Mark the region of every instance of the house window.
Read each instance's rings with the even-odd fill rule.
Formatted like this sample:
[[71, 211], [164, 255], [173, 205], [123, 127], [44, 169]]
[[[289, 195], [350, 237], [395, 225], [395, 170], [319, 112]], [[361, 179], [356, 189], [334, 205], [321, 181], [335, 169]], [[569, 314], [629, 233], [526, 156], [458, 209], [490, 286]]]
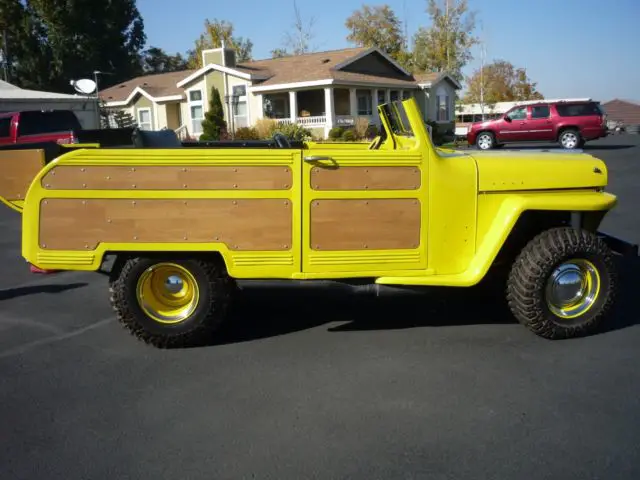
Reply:
[[378, 105], [382, 105], [382, 104], [386, 103], [386, 95], [384, 90], [378, 90]]
[[451, 121], [451, 105], [450, 98], [449, 94], [446, 89], [441, 86], [436, 90], [436, 117], [437, 121], [443, 122], [447, 122]]
[[189, 101], [192, 102], [202, 102], [202, 91], [200, 90], [189, 91]]
[[399, 92], [395, 90], [392, 90], [390, 93], [390, 101], [393, 102], [398, 100], [399, 96]]
[[188, 101], [190, 117], [190, 129], [192, 134], [198, 135], [202, 133], [202, 122], [204, 118], [204, 103], [202, 90], [192, 90], [188, 92]]
[[402, 99], [405, 100], [411, 98], [413, 92], [406, 90], [402, 92]]
[[142, 130], [152, 130], [151, 112], [150, 108], [140, 108], [137, 112], [138, 127]]
[[232, 87], [232, 93], [234, 97], [233, 111], [234, 117], [234, 128], [239, 128], [248, 126], [248, 111], [247, 104], [246, 85], [237, 85]]
[[202, 127], [202, 122], [204, 119], [204, 113], [202, 105], [191, 105], [190, 108], [191, 123], [191, 127], [192, 133], [196, 134], [200, 134], [203, 132]]
[[357, 104], [357, 114], [365, 116], [372, 115], [373, 113], [373, 109], [371, 91], [369, 90], [356, 90]]

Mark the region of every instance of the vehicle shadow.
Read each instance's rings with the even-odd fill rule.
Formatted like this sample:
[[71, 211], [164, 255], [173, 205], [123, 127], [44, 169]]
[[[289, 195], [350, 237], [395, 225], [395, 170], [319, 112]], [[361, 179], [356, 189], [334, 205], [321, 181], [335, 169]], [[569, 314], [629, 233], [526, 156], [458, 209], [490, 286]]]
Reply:
[[329, 324], [341, 323], [328, 327], [328, 331], [337, 332], [379, 330], [393, 330], [424, 327], [455, 326], [482, 324], [502, 324], [515, 323], [504, 303], [495, 301], [495, 294], [491, 294], [485, 286], [462, 289], [430, 289], [420, 293], [383, 294], [377, 298], [374, 294], [356, 293], [323, 287], [305, 288], [292, 286], [281, 288], [250, 288], [242, 292], [230, 320], [217, 336], [213, 344], [223, 344], [238, 343], [289, 334]]
[[13, 299], [20, 297], [39, 294], [43, 293], [50, 294], [60, 293], [65, 291], [84, 287], [88, 285], [88, 283], [81, 282], [77, 283], [65, 284], [52, 284], [28, 286], [0, 290], [0, 301]]
[[[493, 283], [486, 283], [478, 286], [464, 289], [446, 288], [431, 288], [420, 293], [385, 294], [378, 296], [325, 287], [253, 287], [244, 289], [237, 300], [236, 306], [227, 324], [207, 346], [238, 343], [280, 336], [326, 325], [329, 332], [338, 332], [409, 329], [413, 328], [475, 325], [504, 325], [516, 323], [507, 306], [499, 286]], [[640, 257], [618, 260], [620, 272], [618, 298], [611, 322], [602, 329], [600, 334], [631, 327], [640, 323], [640, 317], [634, 307], [634, 283], [640, 274]]]

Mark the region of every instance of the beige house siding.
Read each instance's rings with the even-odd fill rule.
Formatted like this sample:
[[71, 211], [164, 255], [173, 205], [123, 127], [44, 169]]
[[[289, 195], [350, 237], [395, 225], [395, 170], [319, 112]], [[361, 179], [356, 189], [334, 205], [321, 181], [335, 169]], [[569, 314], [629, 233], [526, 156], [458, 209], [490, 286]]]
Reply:
[[158, 104], [156, 108], [156, 118], [155, 129], [162, 129], [167, 127], [167, 123], [166, 106], [165, 104]]
[[166, 126], [167, 128], [175, 130], [179, 128], [182, 124], [181, 119], [181, 103], [169, 103], [165, 104]]
[[156, 129], [157, 128], [156, 124], [155, 111], [156, 110], [153, 102], [144, 96], [140, 94], [133, 102], [132, 106], [133, 116], [137, 124], [139, 124], [139, 114], [140, 110], [145, 109], [149, 109], [151, 121], [151, 129]]

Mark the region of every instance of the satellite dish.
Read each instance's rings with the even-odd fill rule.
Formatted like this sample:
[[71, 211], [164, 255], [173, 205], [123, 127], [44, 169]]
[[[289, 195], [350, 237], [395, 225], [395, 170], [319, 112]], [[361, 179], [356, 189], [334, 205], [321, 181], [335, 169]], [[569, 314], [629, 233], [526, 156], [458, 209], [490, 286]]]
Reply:
[[77, 92], [88, 95], [92, 93], [96, 90], [96, 82], [90, 79], [82, 79], [75, 81], [73, 80], [70, 82], [71, 84]]

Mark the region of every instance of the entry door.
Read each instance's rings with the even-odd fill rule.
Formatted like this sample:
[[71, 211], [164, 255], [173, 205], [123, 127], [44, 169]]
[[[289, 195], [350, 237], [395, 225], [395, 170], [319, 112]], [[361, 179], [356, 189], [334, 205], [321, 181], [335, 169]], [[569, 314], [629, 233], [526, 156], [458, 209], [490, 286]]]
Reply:
[[362, 149], [344, 149], [334, 146], [303, 151], [303, 201], [302, 262], [304, 278], [338, 276], [350, 276], [357, 277], [382, 275], [390, 271], [410, 271], [427, 268], [426, 228], [428, 216], [428, 173], [422, 162], [421, 153], [417, 151], [398, 151], [368, 150], [365, 144]]
[[500, 126], [499, 134], [499, 138], [501, 142], [520, 141], [526, 141], [528, 138], [527, 111], [527, 106], [512, 109], [507, 115], [511, 121], [508, 121], [503, 119]]

